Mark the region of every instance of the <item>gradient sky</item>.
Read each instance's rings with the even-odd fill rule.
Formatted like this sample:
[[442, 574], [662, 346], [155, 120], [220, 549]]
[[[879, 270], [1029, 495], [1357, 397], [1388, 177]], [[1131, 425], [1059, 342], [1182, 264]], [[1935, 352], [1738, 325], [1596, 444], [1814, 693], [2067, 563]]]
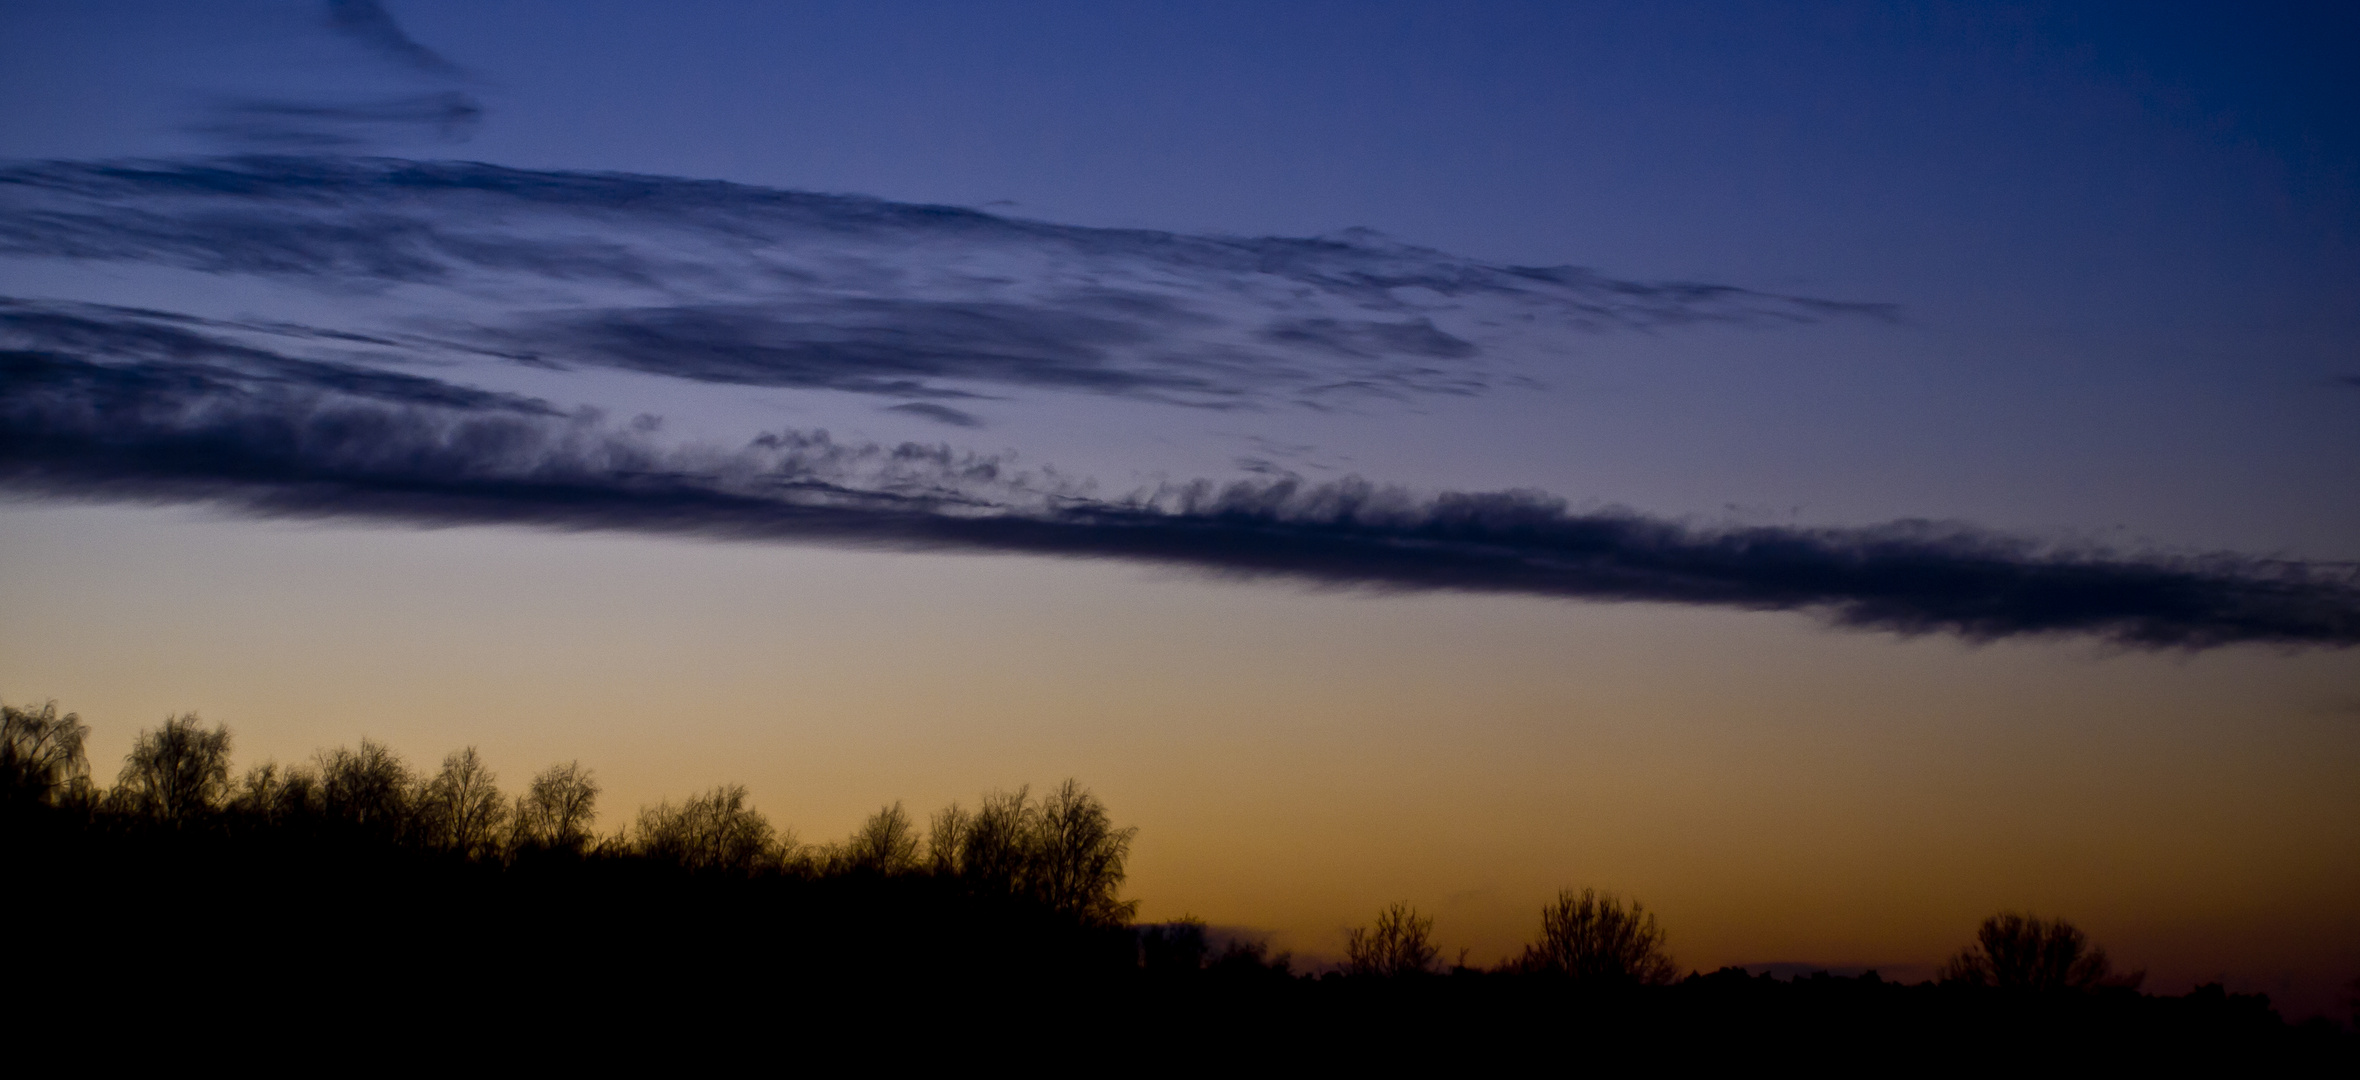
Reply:
[[926, 807], [1076, 775], [1141, 830], [1131, 889], [1150, 919], [1192, 913], [1321, 956], [1387, 901], [1417, 903], [1473, 962], [1509, 954], [1557, 887], [1599, 885], [1658, 909], [1684, 966], [1798, 961], [1922, 975], [2001, 907], [2071, 917], [2163, 991], [2215, 978], [2317, 1010], [2360, 958], [2360, 75], [2360, 23], [2340, 7], [2012, 5], [564, 5], [485, 3], [0, 4], [0, 409], [15, 432], [0, 449], [0, 694], [80, 711], [102, 776], [140, 728], [185, 708], [232, 725], [247, 763], [374, 736], [423, 763], [474, 742], [510, 782], [577, 755], [608, 784], [605, 819], [726, 779], [808, 841], [837, 837], [883, 800]]

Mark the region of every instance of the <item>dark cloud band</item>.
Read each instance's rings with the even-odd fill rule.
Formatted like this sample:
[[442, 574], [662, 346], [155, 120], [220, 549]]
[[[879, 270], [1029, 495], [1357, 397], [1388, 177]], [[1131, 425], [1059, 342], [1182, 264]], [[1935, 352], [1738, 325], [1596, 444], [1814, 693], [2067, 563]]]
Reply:
[[[0, 169], [0, 255], [131, 263], [270, 280], [337, 296], [346, 309], [386, 324], [440, 321], [439, 336], [545, 365], [609, 367], [706, 382], [938, 399], [976, 393], [975, 386], [1082, 392], [1222, 409], [1285, 401], [1325, 409], [1353, 396], [1472, 395], [1529, 377], [1518, 368], [1580, 334], [1711, 324], [1767, 326], [1891, 314], [1886, 308], [1761, 293], [1723, 285], [1619, 280], [1580, 268], [1501, 266], [1398, 243], [1362, 230], [1303, 240], [1061, 226], [962, 209], [662, 177], [517, 170], [476, 164], [312, 157], [250, 157], [193, 161], [39, 164]], [[219, 118], [260, 138], [331, 140], [376, 124], [436, 124], [458, 133], [473, 121], [473, 103], [455, 93], [361, 105], [246, 105]], [[391, 297], [402, 291], [435, 299], [406, 309]]]
[[1943, 633], [1979, 641], [2031, 635], [2084, 636], [2130, 647], [2197, 649], [2241, 643], [2344, 647], [2360, 642], [2360, 583], [2351, 569], [2222, 556], [2176, 557], [2061, 552], [1972, 529], [1906, 522], [1872, 529], [1696, 528], [1625, 512], [1577, 513], [1537, 492], [1450, 493], [1424, 498], [1354, 480], [1313, 486], [1294, 479], [1168, 486], [1115, 499], [944, 446], [839, 445], [822, 434], [779, 432], [733, 450], [658, 445], [644, 426], [615, 428], [589, 416], [556, 417], [517, 402], [319, 378], [246, 378], [242, 366], [117, 361], [24, 347], [0, 355], [0, 486], [27, 497], [206, 504], [260, 516], [353, 517], [415, 525], [496, 524], [906, 549], [982, 551], [1164, 563], [1225, 575], [1386, 590], [1451, 590], [1817, 613], [1837, 626], [1905, 634]]

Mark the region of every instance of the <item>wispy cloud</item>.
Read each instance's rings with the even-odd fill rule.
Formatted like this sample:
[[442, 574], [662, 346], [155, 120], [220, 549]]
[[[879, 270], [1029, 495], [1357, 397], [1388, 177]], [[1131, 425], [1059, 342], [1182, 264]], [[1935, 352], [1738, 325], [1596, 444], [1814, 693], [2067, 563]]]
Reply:
[[972, 428], [983, 426], [982, 421], [971, 413], [934, 402], [909, 402], [887, 407], [886, 411], [912, 415], [950, 426]]
[[187, 400], [246, 399], [261, 393], [276, 401], [288, 395], [331, 393], [386, 403], [500, 411], [552, 417], [560, 413], [545, 401], [359, 364], [295, 356], [254, 342], [273, 340], [348, 348], [400, 350], [403, 341], [280, 323], [235, 323], [157, 311], [86, 304], [46, 303], [0, 298], [0, 349], [14, 394], [51, 393], [70, 386], [93, 401], [144, 399], [155, 394], [175, 394]]
[[461, 70], [444, 57], [411, 38], [377, 0], [328, 0], [329, 25], [338, 33], [398, 64], [425, 73], [440, 75], [458, 75]]
[[471, 95], [454, 90], [430, 93], [334, 102], [239, 99], [216, 102], [199, 122], [189, 125], [189, 130], [242, 148], [288, 152], [347, 151], [385, 141], [427, 135], [440, 142], [465, 142], [483, 118], [483, 106]]
[[[322, 27], [345, 46], [330, 67], [268, 89], [215, 93], [184, 91], [181, 97], [196, 107], [196, 115], [177, 126], [220, 148], [240, 152], [283, 153], [356, 153], [368, 148], [427, 142], [456, 143], [470, 139], [486, 113], [482, 102], [466, 90], [471, 80], [462, 68], [409, 36], [376, 0], [325, 0]], [[315, 50], [285, 42], [287, 56]], [[233, 80], [245, 73], [224, 71]]]
[[208, 504], [251, 515], [360, 518], [419, 526], [485, 523], [747, 540], [1121, 559], [1332, 587], [1465, 591], [1815, 613], [1835, 626], [1912, 635], [1942, 633], [1979, 641], [2024, 636], [2083, 636], [2130, 647], [2197, 649], [2241, 643], [2346, 647], [2360, 642], [2360, 581], [2353, 569], [2222, 555], [2190, 556], [2059, 550], [1962, 526], [1907, 521], [1867, 529], [1703, 528], [1622, 511], [1576, 512], [1560, 499], [1527, 490], [1419, 496], [1355, 479], [1316, 485], [1296, 479], [1172, 484], [1110, 497], [1048, 470], [1018, 471], [1005, 459], [937, 446], [844, 444], [819, 433], [779, 431], [733, 449], [657, 443], [653, 424], [622, 425], [426, 380], [343, 382], [344, 374], [256, 355], [128, 313], [112, 328], [92, 310], [73, 315], [16, 308], [0, 363], [0, 485], [27, 497]]
[[[341, 296], [379, 322], [437, 323], [437, 336], [558, 366], [605, 366], [699, 381], [949, 399], [987, 387], [1088, 392], [1202, 407], [1332, 406], [1353, 396], [1474, 395], [1531, 378], [1530, 368], [1585, 333], [1648, 332], [1705, 323], [1763, 326], [1890, 315], [1887, 309], [1693, 283], [1623, 281], [1578, 268], [1491, 265], [1358, 232], [1308, 239], [1238, 237], [1052, 225], [961, 209], [661, 177], [517, 170], [470, 164], [285, 157], [112, 164], [53, 163], [0, 170], [0, 252], [25, 257], [130, 262], [273, 280]], [[328, 108], [275, 106], [241, 115], [256, 123]], [[468, 106], [436, 98], [417, 107], [458, 120]]]

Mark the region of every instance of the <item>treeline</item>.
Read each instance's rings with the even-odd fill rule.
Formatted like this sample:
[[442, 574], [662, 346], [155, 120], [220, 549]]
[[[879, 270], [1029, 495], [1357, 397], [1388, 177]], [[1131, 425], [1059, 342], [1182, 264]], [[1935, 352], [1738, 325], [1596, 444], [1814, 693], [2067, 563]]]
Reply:
[[13, 808], [120, 830], [164, 830], [398, 851], [497, 865], [555, 857], [639, 860], [701, 874], [799, 877], [919, 875], [957, 881], [971, 891], [1030, 902], [1086, 925], [1127, 924], [1136, 905], [1118, 898], [1135, 829], [1115, 827], [1103, 803], [1073, 780], [1036, 799], [1027, 788], [986, 795], [972, 811], [955, 803], [933, 815], [924, 836], [899, 802], [882, 808], [846, 840], [806, 845], [748, 805], [746, 788], [732, 784], [639, 810], [633, 823], [608, 835], [596, 833], [601, 786], [578, 761], [553, 765], [533, 777], [524, 791], [508, 797], [473, 746], [450, 752], [432, 773], [414, 770], [400, 755], [373, 740], [319, 752], [311, 762], [287, 766], [268, 761], [234, 775], [231, 732], [188, 713], [139, 733], [112, 787], [94, 785], [85, 753], [86, 725], [51, 702], [35, 709], [0, 705], [0, 772]]
[[[1255, 1042], [1307, 1051], [1322, 1037], [1389, 1062], [1432, 1055], [1432, 1039], [1377, 1050], [1416, 1031], [1460, 1045], [1458, 1064], [1555, 1038], [1684, 1041], [1729, 1052], [1813, 1044], [1940, 1049], [1961, 1061], [2031, 1046], [2109, 1046], [2117, 1063], [2142, 1045], [2177, 1055], [2349, 1056], [2352, 1040], [2331, 1023], [2289, 1028], [2259, 995], [2149, 996], [2070, 923], [2010, 913], [1990, 918], [1933, 982], [1908, 987], [1876, 977], [1776, 980], [1735, 970], [1682, 974], [1654, 913], [1606, 892], [1567, 889], [1543, 908], [1533, 944], [1488, 969], [1444, 962], [1429, 916], [1396, 904], [1348, 934], [1344, 964], [1311, 974], [1251, 941], [1217, 941], [1198, 920], [1137, 926], [1134, 901], [1120, 898], [1135, 829], [1118, 827], [1097, 797], [1071, 780], [1038, 797], [1022, 787], [916, 820], [896, 802], [841, 840], [811, 845], [764, 819], [735, 784], [641, 809], [620, 829], [599, 832], [601, 785], [579, 762], [556, 763], [508, 793], [471, 747], [454, 751], [428, 772], [374, 741], [320, 752], [307, 762], [233, 769], [231, 732], [182, 715], [139, 734], [111, 786], [93, 781], [80, 719], [51, 705], [0, 708], [0, 818], [18, 926], [45, 926], [12, 946], [14, 970], [101, 1000], [137, 989], [261, 1004], [330, 1032], [390, 1015], [436, 1024], [491, 1013], [543, 1023], [578, 1023], [589, 1000], [625, 1001], [642, 1024], [767, 1023], [785, 1010], [868, 1026], [877, 1001], [932, 1001], [932, 1029], [1017, 1038], [1010, 1017], [1048, 1010], [1072, 1040], [1121, 1042], [1128, 1016], [1196, 1030], [1180, 1059]], [[516, 984], [507, 995], [484, 992], [491, 971]]]

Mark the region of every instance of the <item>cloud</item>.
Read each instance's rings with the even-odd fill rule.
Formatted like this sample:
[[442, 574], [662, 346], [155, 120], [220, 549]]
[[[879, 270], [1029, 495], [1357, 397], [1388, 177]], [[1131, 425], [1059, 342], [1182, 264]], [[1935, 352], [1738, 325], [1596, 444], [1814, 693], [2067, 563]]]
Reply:
[[432, 93], [340, 102], [308, 101], [237, 100], [216, 103], [203, 121], [190, 125], [188, 130], [249, 149], [285, 152], [345, 151], [382, 142], [425, 136], [441, 142], [463, 142], [472, 137], [484, 114], [483, 105], [470, 95], [456, 90]]
[[1962, 526], [1907, 521], [1866, 529], [1701, 528], [1623, 511], [1574, 512], [1560, 499], [1527, 490], [1418, 496], [1355, 479], [1315, 485], [1291, 477], [1220, 485], [1200, 481], [1105, 497], [1048, 470], [1018, 471], [1005, 459], [937, 446], [838, 444], [823, 433], [776, 432], [734, 449], [657, 443], [653, 424], [610, 425], [590, 415], [558, 417], [494, 399], [432, 402], [424, 388], [221, 376], [241, 368], [183, 362], [167, 343], [157, 360], [65, 355], [72, 332], [57, 332], [45, 350], [13, 349], [0, 390], [0, 486], [27, 497], [210, 505], [257, 516], [356, 518], [418, 526], [493, 524], [911, 550], [980, 551], [1157, 563], [1227, 576], [1390, 591], [1448, 590], [1814, 613], [1836, 627], [1984, 641], [2023, 636], [2082, 636], [2129, 647], [2197, 649], [2242, 643], [2343, 647], [2360, 643], [2360, 579], [2351, 568], [2245, 558], [2063, 551]]
[[905, 413], [955, 427], [973, 428], [983, 426], [980, 419], [969, 413], [958, 409], [932, 402], [911, 402], [887, 407], [885, 411]]
[[[269, 280], [336, 297], [379, 327], [434, 325], [436, 337], [553, 366], [604, 366], [697, 381], [945, 399], [1013, 388], [1119, 396], [1202, 408], [1333, 407], [1344, 396], [1474, 395], [1527, 382], [1583, 334], [1651, 332], [1704, 323], [1761, 327], [1892, 315], [1886, 307], [1767, 294], [1718, 284], [1624, 281], [1579, 268], [1501, 266], [1398, 243], [1362, 229], [1319, 238], [1242, 237], [1064, 226], [962, 209], [654, 176], [520, 170], [475, 164], [311, 157], [252, 157], [187, 161], [35, 164], [0, 169], [0, 253], [22, 257], [134, 263]], [[460, 94], [372, 106], [248, 105], [231, 118], [262, 139], [332, 141], [367, 123], [470, 124], [474, 106]]]
[[269, 393], [331, 393], [393, 404], [498, 411], [537, 416], [560, 415], [547, 402], [359, 364], [304, 358], [247, 343], [254, 338], [343, 346], [401, 348], [399, 341], [284, 324], [234, 323], [142, 309], [0, 298], [0, 350], [11, 385], [22, 394], [42, 387], [77, 386], [95, 399], [120, 398], [102, 387], [159, 392], [177, 386], [183, 396]]
[[942, 388], [938, 380], [951, 379], [1144, 396], [1227, 398], [1239, 393], [1206, 375], [1119, 367], [1110, 360], [1111, 348], [1141, 340], [1149, 332], [1137, 323], [1035, 305], [856, 299], [824, 303], [787, 303], [756, 307], [619, 307], [536, 318], [489, 336], [509, 348], [543, 356], [707, 382], [820, 389], [891, 395], [972, 396]]
[[462, 73], [456, 65], [409, 37], [377, 0], [328, 0], [329, 24], [335, 31], [399, 65], [422, 72], [440, 75], [456, 75]]
[[486, 112], [480, 100], [459, 88], [466, 74], [455, 64], [409, 37], [384, 8], [373, 0], [327, 0], [326, 27], [386, 65], [355, 64], [345, 55], [326, 83], [314, 82], [311, 92], [297, 97], [272, 92], [260, 96], [196, 97], [199, 116], [181, 128], [233, 151], [272, 153], [352, 153], [368, 147], [428, 140], [447, 144], [468, 141]]

